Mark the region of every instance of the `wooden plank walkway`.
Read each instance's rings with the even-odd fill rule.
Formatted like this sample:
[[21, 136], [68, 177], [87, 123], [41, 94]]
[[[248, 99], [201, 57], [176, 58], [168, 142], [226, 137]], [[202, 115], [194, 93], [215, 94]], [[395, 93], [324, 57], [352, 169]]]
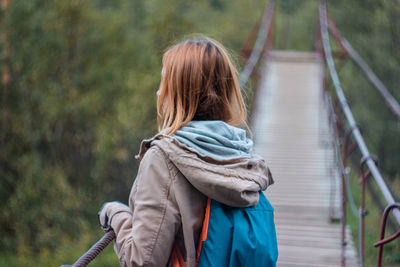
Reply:
[[[277, 232], [279, 253], [278, 266], [340, 266], [341, 247], [340, 242], [340, 224], [330, 222], [329, 211], [331, 185], [336, 186], [334, 205], [334, 211], [338, 215], [339, 207], [337, 173], [331, 169], [333, 162], [332, 148], [326, 144], [330, 137], [327, 119], [327, 114], [321, 97], [322, 73], [322, 68], [315, 53], [273, 51], [266, 67], [261, 68], [261, 77], [253, 120], [253, 132], [255, 143], [255, 152], [264, 157], [272, 172], [275, 181], [274, 185], [267, 189], [266, 195], [275, 208], [275, 220]], [[357, 256], [349, 229], [347, 229], [348, 245], [346, 250], [347, 266], [357, 266]]]

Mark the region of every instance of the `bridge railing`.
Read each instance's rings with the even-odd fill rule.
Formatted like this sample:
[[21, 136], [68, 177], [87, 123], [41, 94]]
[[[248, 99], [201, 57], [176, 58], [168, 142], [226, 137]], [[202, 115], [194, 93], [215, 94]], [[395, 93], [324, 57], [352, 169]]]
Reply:
[[115, 232], [112, 230], [110, 230], [98, 241], [84, 254], [72, 265], [62, 265], [59, 267], [70, 267], [68, 266], [75, 267], [84, 267], [86, 266], [97, 257], [100, 252], [112, 242], [115, 238]]
[[[275, 2], [274, 0], [267, 0], [262, 17], [261, 22], [257, 22], [256, 27], [258, 27], [258, 33], [257, 38], [252, 49], [245, 65], [239, 76], [239, 83], [242, 90], [248, 81], [256, 66], [260, 59], [263, 52], [267, 46], [268, 36], [272, 33], [271, 28], [274, 10]], [[245, 45], [247, 47], [251, 41], [251, 40], [256, 28], [254, 28], [253, 31]], [[247, 49], [241, 49], [246, 52]]]
[[[342, 194], [341, 203], [342, 209], [341, 214], [342, 232], [341, 236], [342, 240], [342, 248], [341, 265], [345, 267], [345, 258], [346, 236], [345, 230], [346, 220], [346, 206], [347, 200], [346, 193], [349, 193], [347, 184], [348, 180], [348, 174], [346, 168], [347, 158], [357, 147], [362, 156], [360, 163], [360, 170], [361, 176], [360, 180], [361, 186], [361, 204], [358, 212], [359, 224], [359, 246], [360, 266], [364, 266], [364, 245], [365, 217], [367, 214], [365, 207], [366, 181], [370, 175], [373, 177], [378, 187], [381, 194], [387, 202], [387, 205], [382, 220], [380, 241], [374, 244], [379, 247], [377, 266], [381, 266], [382, 255], [383, 251], [383, 245], [397, 238], [400, 234], [399, 230], [391, 237], [384, 239], [385, 228], [389, 212], [393, 210], [393, 215], [398, 225], [400, 225], [400, 204], [396, 203], [384, 180], [382, 175], [378, 167], [376, 157], [370, 154], [359, 128], [350, 109], [343, 91], [335, 66], [329, 41], [328, 22], [325, 0], [319, 0], [319, 39], [323, 45], [317, 43], [317, 50], [324, 54], [321, 56], [325, 59], [341, 110], [344, 115], [343, 119], [348, 125], [344, 138], [343, 145], [340, 141], [340, 130], [344, 124], [340, 119], [338, 112], [334, 109], [329, 97], [327, 97], [330, 112], [331, 124], [334, 125], [336, 140], [334, 145], [336, 149], [336, 158], [342, 177], [341, 182]], [[357, 64], [363, 62], [353, 49], [349, 49], [350, 47], [348, 42], [343, 42], [343, 38], [338, 40], [341, 49], [354, 56]], [[330, 30], [333, 31], [335, 37], [339, 37], [337, 29], [332, 25], [334, 25], [332, 20]], [[382, 94], [388, 104], [394, 102], [389, 100], [386, 94]], [[394, 106], [390, 106], [392, 111], [396, 110], [395, 103]], [[350, 143], [352, 137], [354, 141]], [[372, 77], [370, 74], [366, 77]], [[343, 153], [339, 153], [342, 149]], [[370, 70], [369, 68], [364, 70]]]
[[400, 106], [396, 99], [392, 95], [383, 83], [375, 74], [369, 66], [345, 38], [341, 36], [340, 32], [339, 32], [329, 14], [327, 14], [328, 26], [329, 30], [333, 35], [343, 51], [353, 60], [362, 71], [363, 73], [368, 79], [372, 85], [376, 88], [383, 98], [386, 104], [395, 116], [400, 120]]

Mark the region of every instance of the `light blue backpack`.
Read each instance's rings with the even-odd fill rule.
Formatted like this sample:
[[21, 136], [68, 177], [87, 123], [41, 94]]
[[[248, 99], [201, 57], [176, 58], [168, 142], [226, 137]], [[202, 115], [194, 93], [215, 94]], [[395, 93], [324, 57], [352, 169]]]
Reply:
[[[278, 255], [277, 241], [274, 221], [273, 208], [263, 193], [260, 191], [260, 199], [256, 206], [245, 208], [236, 208], [227, 206], [214, 200], [208, 199], [204, 221], [197, 253], [197, 266], [202, 267], [241, 267], [245, 266], [252, 267], [268, 267], [276, 266]], [[186, 266], [180, 255], [174, 255], [175, 248], [172, 255], [172, 266]]]

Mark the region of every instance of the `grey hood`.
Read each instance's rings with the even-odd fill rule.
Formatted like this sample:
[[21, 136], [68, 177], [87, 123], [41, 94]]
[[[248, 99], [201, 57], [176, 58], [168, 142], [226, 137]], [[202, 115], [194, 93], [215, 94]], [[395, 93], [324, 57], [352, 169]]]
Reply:
[[177, 140], [196, 150], [200, 154], [212, 157], [216, 159], [228, 159], [242, 157], [251, 157], [253, 145], [252, 140], [246, 137], [246, 131], [240, 128], [230, 125], [223, 121], [217, 120], [208, 120], [203, 121], [191, 121], [176, 131], [173, 135]]
[[224, 204], [235, 207], [242, 207], [253, 206], [257, 204], [259, 199], [259, 191], [264, 191], [269, 185], [273, 184], [273, 179], [270, 171], [263, 159], [255, 155], [251, 157], [241, 157], [222, 160], [200, 154], [198, 151], [180, 142], [174, 137], [159, 134], [151, 139], [143, 140], [138, 157], [140, 160], [144, 155], [147, 149], [153, 146], [159, 147], [165, 155], [177, 168], [195, 188], [208, 197], [216, 200]]

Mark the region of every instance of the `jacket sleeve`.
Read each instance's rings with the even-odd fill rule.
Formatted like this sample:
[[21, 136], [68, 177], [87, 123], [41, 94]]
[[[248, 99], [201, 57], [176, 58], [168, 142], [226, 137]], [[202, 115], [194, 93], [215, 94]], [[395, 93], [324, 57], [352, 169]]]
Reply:
[[152, 147], [145, 155], [140, 164], [138, 174], [131, 192], [129, 203], [131, 212], [119, 212], [114, 215], [111, 224], [116, 234], [116, 240], [114, 248], [120, 260], [121, 266], [166, 266], [171, 252], [176, 233], [180, 226], [180, 216], [174, 196], [173, 187], [174, 178], [171, 174], [171, 170], [163, 152], [158, 147]]

